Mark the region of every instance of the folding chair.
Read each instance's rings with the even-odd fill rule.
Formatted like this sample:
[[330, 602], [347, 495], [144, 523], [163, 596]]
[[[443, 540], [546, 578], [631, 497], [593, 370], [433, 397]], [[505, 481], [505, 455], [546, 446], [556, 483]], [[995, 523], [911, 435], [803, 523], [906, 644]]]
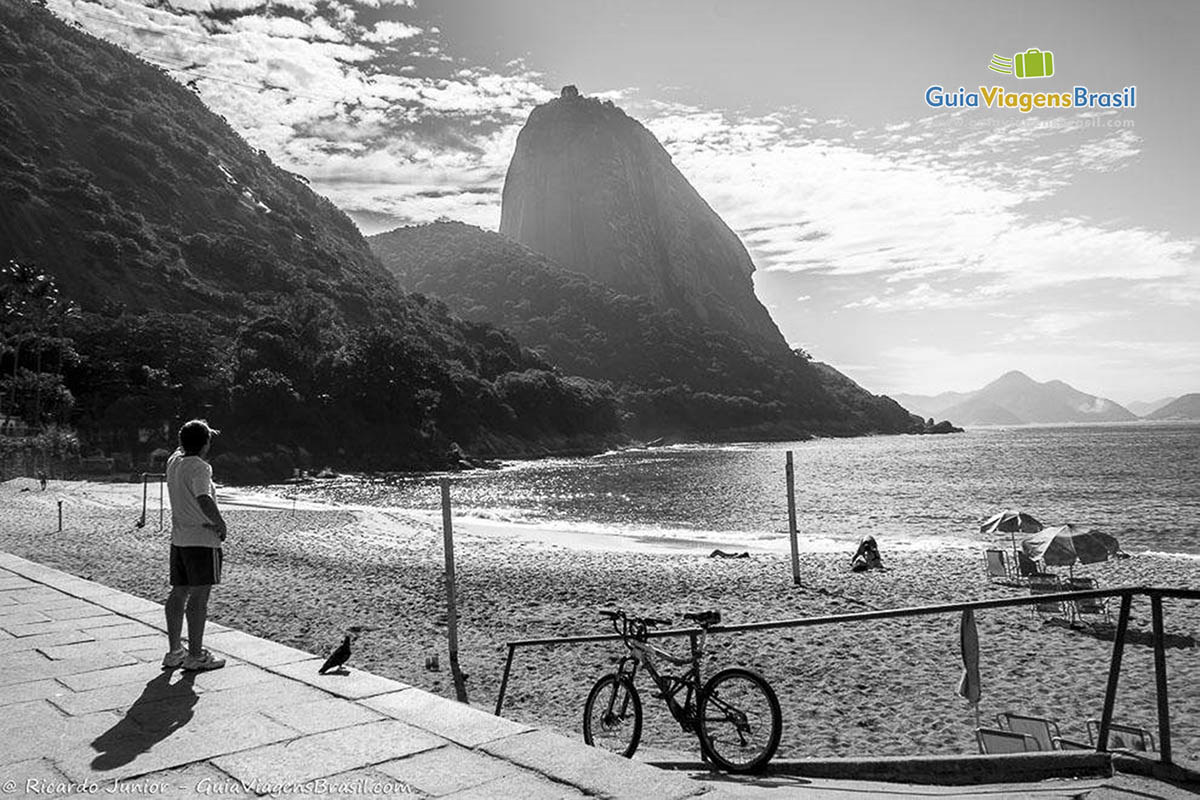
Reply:
[[1060, 737], [1054, 737], [1052, 741], [1054, 749], [1062, 751], [1071, 750], [1075, 750], [1090, 751], [1095, 749], [1096, 746]]
[[987, 549], [984, 554], [987, 572], [990, 581], [998, 578], [1007, 579], [1012, 579], [1012, 573], [1009, 567], [1006, 552], [999, 549]]
[[[1071, 602], [1073, 614], [1077, 616], [1088, 614], [1103, 615], [1106, 621], [1110, 620], [1107, 598], [1087, 598]], [[1080, 591], [1098, 589], [1098, 583], [1095, 578], [1086, 577], [1068, 578], [1064, 587], [1068, 591]]]
[[[1031, 595], [1057, 594], [1063, 591], [1057, 575], [1044, 574], [1030, 577], [1029, 586]], [[1034, 613], [1066, 618], [1068, 613], [1064, 603], [1060, 600], [1038, 602], [1034, 606]]]
[[1024, 734], [1032, 736], [1038, 741], [1039, 749], [1048, 751], [1054, 749], [1053, 741], [1061, 736], [1057, 723], [1051, 719], [1018, 714], [1009, 712], [1003, 712], [997, 715], [997, 721], [1000, 728], [1011, 732]]
[[[1110, 723], [1108, 749], [1121, 749], [1144, 752], [1156, 752], [1154, 736], [1148, 730], [1141, 727], [1117, 723]], [[1098, 740], [1100, 721], [1093, 718], [1086, 721], [1090, 741], [1095, 745]]]
[[1037, 739], [1031, 735], [993, 728], [976, 728], [976, 735], [980, 753], [985, 754], [997, 754], [1035, 752], [1041, 749]]

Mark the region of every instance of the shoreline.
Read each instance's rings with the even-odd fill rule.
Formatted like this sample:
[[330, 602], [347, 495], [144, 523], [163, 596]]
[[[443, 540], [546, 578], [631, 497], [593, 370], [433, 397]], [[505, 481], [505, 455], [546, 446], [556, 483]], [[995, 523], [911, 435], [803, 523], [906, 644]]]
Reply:
[[[746, 559], [709, 559], [710, 542], [669, 547], [619, 541], [596, 547], [592, 535], [557, 537], [551, 526], [533, 533], [516, 525], [454, 519], [461, 664], [472, 703], [493, 709], [509, 640], [608, 633], [596, 609], [616, 604], [644, 614], [679, 616], [681, 611], [719, 607], [727, 624], [1016, 596], [1024, 591], [987, 583], [978, 547], [935, 553], [924, 549], [884, 548], [886, 572], [850, 573], [845, 551], [800, 553], [803, 586], [792, 585], [788, 550], [756, 550]], [[329, 506], [265, 507], [261, 498], [220, 489], [219, 500], [230, 526], [226, 580], [212, 595], [211, 618], [260, 636], [322, 654], [336, 643], [350, 624], [375, 628], [360, 638], [349, 664], [453, 697], [449, 672], [427, 672], [424, 659], [439, 652], [447, 665], [441, 513]], [[778, 692], [786, 717], [781, 757], [974, 753], [974, 714], [955, 691], [961, 670], [956, 615], [712, 636], [704, 674], [738, 663], [762, 672]], [[159, 531], [152, 504], [147, 527], [138, 529], [142, 489], [136, 484], [71, 483], [40, 492], [29, 478], [0, 483], [0, 548], [161, 603], [166, 591], [166, 532]], [[1041, 714], [1058, 719], [1065, 737], [1086, 739], [1082, 721], [1100, 714], [1112, 644], [1101, 637], [1044, 621], [1024, 608], [979, 613], [985, 724], [1002, 710]], [[620, 653], [609, 645], [578, 645], [518, 651], [505, 703], [505, 715], [579, 737], [579, 718], [587, 690]], [[1173, 737], [1177, 758], [1200, 760], [1200, 647], [1167, 650]], [[1087, 569], [1106, 587], [1133, 584], [1191, 587], [1200, 586], [1200, 560], [1141, 555]], [[1132, 641], [1127, 646], [1115, 718], [1156, 730], [1152, 648]], [[695, 741], [683, 735], [643, 684], [646, 712], [645, 746], [695, 752]], [[1166, 629], [1181, 641], [1200, 637], [1200, 604], [1176, 602], [1166, 604]], [[1149, 602], [1134, 601], [1133, 631], [1150, 630]], [[65, 499], [64, 532], [56, 532], [57, 498]]]

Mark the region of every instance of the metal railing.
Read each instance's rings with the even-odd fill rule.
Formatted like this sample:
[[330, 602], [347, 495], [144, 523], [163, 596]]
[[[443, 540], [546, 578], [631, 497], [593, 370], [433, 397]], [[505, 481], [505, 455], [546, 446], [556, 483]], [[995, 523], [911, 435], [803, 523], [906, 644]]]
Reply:
[[[1161, 763], [1172, 763], [1165, 644], [1163, 625], [1162, 600], [1166, 598], [1192, 600], [1200, 600], [1200, 590], [1126, 586], [1116, 588], [1065, 592], [927, 606], [877, 610], [843, 614], [710, 627], [708, 635], [806, 627], [961, 612], [968, 609], [981, 610], [1025, 606], [1057, 602], [1069, 603], [1080, 600], [1119, 597], [1121, 602], [1096, 746], [1097, 752], [1107, 749], [1133, 596], [1150, 597], [1152, 617], [1152, 644], [1154, 652], [1157, 708]], [[501, 715], [515, 652], [519, 648], [612, 641], [620, 641], [622, 637], [616, 634], [594, 635], [520, 640], [507, 642], [508, 652], [495, 710], [497, 716]], [[648, 638], [695, 637], [701, 633], [700, 628], [679, 628], [647, 633]]]

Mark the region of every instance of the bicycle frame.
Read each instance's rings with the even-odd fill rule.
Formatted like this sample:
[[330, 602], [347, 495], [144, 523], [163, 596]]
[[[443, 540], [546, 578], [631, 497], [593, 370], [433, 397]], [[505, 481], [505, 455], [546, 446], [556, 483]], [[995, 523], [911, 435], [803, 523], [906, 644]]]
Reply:
[[[685, 732], [695, 733], [697, 700], [701, 689], [700, 665], [703, 658], [706, 633], [702, 631], [698, 642], [694, 634], [690, 636], [691, 657], [680, 658], [637, 637], [636, 632], [624, 631], [624, 642], [632, 654], [622, 657], [616, 671], [617, 678], [626, 677], [633, 683], [639, 665], [643, 666], [674, 717]], [[688, 665], [688, 670], [677, 675], [660, 673], [654, 664], [658, 657], [678, 666]], [[676, 697], [685, 690], [686, 694], [682, 703]]]

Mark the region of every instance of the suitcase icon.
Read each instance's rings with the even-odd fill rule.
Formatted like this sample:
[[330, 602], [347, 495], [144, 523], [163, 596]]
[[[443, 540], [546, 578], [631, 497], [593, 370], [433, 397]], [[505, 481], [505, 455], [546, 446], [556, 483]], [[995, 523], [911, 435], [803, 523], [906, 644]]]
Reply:
[[1015, 74], [1017, 78], [1034, 78], [1049, 77], [1054, 74], [1053, 55], [1051, 51], [1040, 51], [1034, 47], [1023, 53], [1019, 53], [1014, 56], [1015, 68]]

